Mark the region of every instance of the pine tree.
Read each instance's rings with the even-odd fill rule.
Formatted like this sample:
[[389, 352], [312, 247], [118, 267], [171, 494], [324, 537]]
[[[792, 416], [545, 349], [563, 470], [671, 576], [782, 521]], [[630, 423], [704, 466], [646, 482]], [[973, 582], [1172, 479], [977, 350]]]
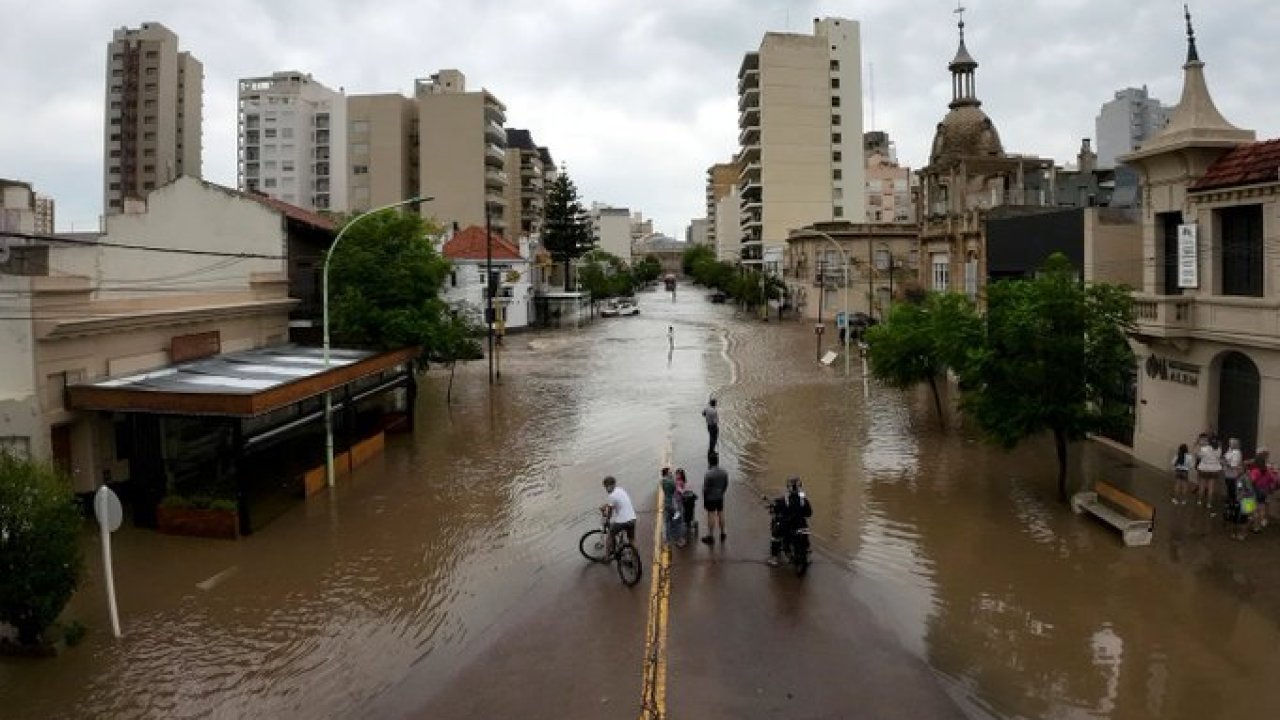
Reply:
[[547, 197], [544, 226], [542, 233], [542, 243], [555, 262], [563, 263], [565, 268], [565, 291], [571, 290], [570, 271], [571, 262], [595, 247], [595, 239], [592, 233], [589, 216], [581, 205], [576, 187], [563, 169], [550, 187]]

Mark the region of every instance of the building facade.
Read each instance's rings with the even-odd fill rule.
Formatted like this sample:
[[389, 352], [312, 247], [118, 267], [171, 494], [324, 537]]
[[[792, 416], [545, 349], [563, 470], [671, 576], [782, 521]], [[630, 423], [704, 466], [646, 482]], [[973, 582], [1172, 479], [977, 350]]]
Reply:
[[178, 50], [178, 36], [160, 23], [148, 22], [137, 28], [120, 28], [115, 31], [107, 49], [104, 139], [104, 211], [108, 214], [121, 212], [126, 198], [138, 198], [182, 175], [201, 177], [203, 72], [201, 63], [188, 52]]
[[737, 182], [741, 203], [740, 232], [742, 262], [759, 266], [767, 256], [780, 255], [789, 231], [813, 222], [865, 218], [860, 30], [858, 22], [841, 18], [815, 19], [813, 35], [766, 32], [758, 50], [745, 54], [738, 73], [740, 172]]
[[539, 236], [543, 226], [546, 195], [545, 171], [542, 156], [529, 131], [522, 129], [507, 129], [507, 142], [505, 172], [507, 176], [505, 222], [508, 238], [515, 239]]
[[813, 224], [790, 233], [784, 255], [782, 273], [791, 307], [802, 317], [834, 322], [836, 312], [844, 309], [846, 301], [850, 313], [861, 312], [878, 319], [886, 317], [897, 299], [909, 288], [918, 285], [918, 227], [913, 223], [867, 223], [830, 222]]
[[1103, 104], [1095, 121], [1095, 131], [1098, 144], [1097, 161], [1100, 167], [1109, 168], [1116, 166], [1119, 157], [1137, 150], [1144, 141], [1164, 128], [1168, 123], [1172, 109], [1149, 95], [1146, 85], [1141, 88], [1128, 88], [1115, 92], [1113, 99]]
[[1047, 159], [1005, 153], [995, 125], [982, 109], [976, 94], [976, 62], [965, 47], [963, 20], [959, 21], [959, 48], [950, 65], [953, 95], [948, 112], [937, 126], [928, 166], [919, 171], [921, 177], [918, 210], [920, 221], [920, 279], [924, 289], [943, 292], [958, 292], [978, 301], [986, 275], [986, 215], [994, 208], [1004, 206], [1045, 206], [1054, 203], [1049, 181], [1053, 163]]
[[238, 188], [243, 191], [260, 193], [308, 210], [344, 212], [348, 209], [345, 172], [347, 167], [347, 101], [342, 91], [333, 91], [306, 74], [295, 71], [283, 71], [264, 77], [241, 79], [238, 84]]
[[714, 246], [717, 259], [721, 261], [736, 263], [740, 262], [741, 248], [740, 236], [741, 216], [741, 198], [736, 184], [730, 184], [725, 194], [719, 197], [715, 204], [715, 213]]
[[347, 166], [345, 177], [347, 184], [347, 201], [351, 212], [361, 212], [391, 204], [419, 195], [417, 106], [414, 101], [398, 93], [352, 95], [347, 98]]
[[[735, 163], [718, 163], [708, 168], [706, 172], [705, 206], [708, 223], [707, 238], [708, 244], [716, 248], [719, 255], [720, 240], [719, 229], [721, 224], [719, 220], [719, 210], [720, 200], [736, 187], [739, 168]], [[738, 223], [735, 219], [732, 232], [726, 239], [734, 244], [734, 251], [736, 255], [739, 238]]]
[[457, 70], [443, 69], [427, 78], [415, 80], [415, 98], [418, 120], [418, 144], [419, 192], [435, 199], [423, 205], [422, 213], [458, 227], [487, 225], [500, 234], [506, 234], [507, 138], [505, 127], [505, 106], [487, 90], [467, 92], [464, 74]]
[[909, 168], [898, 164], [894, 146], [884, 131], [875, 131], [864, 134], [864, 150], [866, 161], [866, 222], [914, 222], [916, 218], [916, 194], [918, 183]]
[[709, 245], [709, 222], [706, 217], [693, 219], [687, 228], [685, 241], [691, 245]]
[[469, 313], [474, 321], [483, 323], [486, 298], [486, 274], [490, 267], [497, 276], [497, 283], [495, 326], [499, 333], [527, 328], [532, 324], [535, 312], [535, 247], [528, 237], [516, 243], [494, 233], [487, 247], [484, 227], [472, 226], [453, 234], [444, 242], [441, 252], [453, 266], [443, 292], [443, 299], [456, 310]]
[[1199, 432], [1212, 429], [1224, 438], [1239, 437], [1247, 459], [1260, 445], [1280, 442], [1280, 183], [1275, 170], [1280, 164], [1280, 139], [1256, 143], [1254, 131], [1239, 129], [1224, 119], [1211, 98], [1188, 18], [1188, 49], [1181, 97], [1166, 127], [1120, 161], [1138, 170], [1143, 198], [1143, 256], [1155, 260], [1145, 265], [1141, 292], [1136, 294], [1137, 409], [1134, 452], [1141, 460], [1163, 466], [1179, 443], [1192, 443]]

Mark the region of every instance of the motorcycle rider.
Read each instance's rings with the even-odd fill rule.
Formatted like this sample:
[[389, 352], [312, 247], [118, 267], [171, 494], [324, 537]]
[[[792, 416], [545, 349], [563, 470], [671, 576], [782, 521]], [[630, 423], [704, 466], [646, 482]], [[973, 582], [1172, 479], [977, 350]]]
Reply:
[[777, 567], [781, 562], [781, 555], [783, 547], [797, 531], [808, 527], [808, 518], [812, 516], [812, 508], [803, 490], [800, 477], [790, 477], [787, 482], [787, 493], [772, 500], [771, 508], [773, 517], [771, 525], [770, 558], [767, 564]]

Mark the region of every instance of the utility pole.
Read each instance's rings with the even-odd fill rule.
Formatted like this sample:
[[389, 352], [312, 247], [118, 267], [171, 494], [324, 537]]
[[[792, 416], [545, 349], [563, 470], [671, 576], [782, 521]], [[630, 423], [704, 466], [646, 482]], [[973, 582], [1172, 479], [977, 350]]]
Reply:
[[492, 237], [490, 213], [486, 200], [485, 211], [486, 253], [486, 277], [485, 282], [486, 304], [485, 317], [486, 315], [488, 347], [488, 377], [490, 386], [494, 383], [495, 377], [494, 354], [494, 325], [496, 284], [494, 281], [492, 261]]
[[817, 265], [818, 269], [819, 285], [819, 302], [817, 322], [815, 326], [815, 360], [821, 363], [822, 335], [824, 330], [823, 319], [823, 310], [825, 295], [825, 262], [819, 261]]

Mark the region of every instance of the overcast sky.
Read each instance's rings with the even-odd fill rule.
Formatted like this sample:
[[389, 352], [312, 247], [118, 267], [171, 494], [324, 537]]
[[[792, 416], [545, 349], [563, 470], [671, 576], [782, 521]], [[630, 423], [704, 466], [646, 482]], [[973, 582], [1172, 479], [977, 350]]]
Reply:
[[[526, 128], [567, 167], [584, 200], [629, 207], [655, 219], [655, 229], [682, 238], [687, 221], [703, 213], [705, 168], [730, 158], [736, 147], [736, 72], [743, 53], [757, 48], [764, 31], [812, 32], [812, 18], [831, 15], [861, 20], [864, 70], [864, 128], [888, 130], [904, 163], [919, 168], [951, 95], [946, 65], [956, 51], [955, 0], [870, 0], [838, 2], [795, 0], [229, 0], [0, 0], [0, 44], [5, 50], [0, 85], [0, 177], [25, 180], [56, 199], [59, 230], [95, 228], [101, 205], [105, 49], [114, 28], [159, 20], [205, 65], [204, 177], [235, 186], [236, 79], [296, 68], [349, 93], [411, 92], [413, 80], [444, 68], [462, 69], [470, 87], [485, 86], [508, 106], [508, 127]], [[1009, 151], [1073, 161], [1082, 137], [1092, 137], [1098, 108], [1116, 89], [1145, 85], [1167, 105], [1178, 101], [1185, 44], [1181, 2], [1166, 0], [967, 0], [966, 44], [978, 62], [977, 91]], [[1199, 48], [1213, 96], [1229, 122], [1258, 131], [1259, 139], [1280, 137], [1280, 93], [1271, 77], [1280, 63], [1280, 4], [1272, 0], [1202, 0], [1192, 3]]]

